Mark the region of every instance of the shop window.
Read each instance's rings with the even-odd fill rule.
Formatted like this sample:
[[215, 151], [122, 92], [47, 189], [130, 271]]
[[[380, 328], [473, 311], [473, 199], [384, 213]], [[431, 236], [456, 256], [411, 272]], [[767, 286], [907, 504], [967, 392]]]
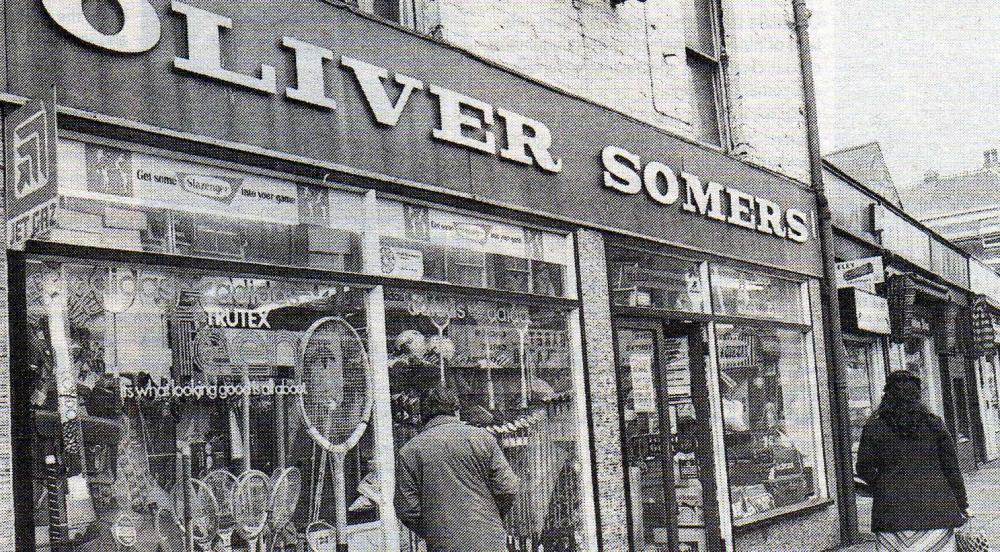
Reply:
[[77, 245], [244, 261], [354, 272], [362, 270], [360, 232], [364, 224], [361, 194], [243, 173], [197, 163], [186, 162], [113, 147], [62, 139], [59, 143], [60, 167], [60, 194], [64, 196], [56, 225], [41, 239]]
[[380, 198], [380, 270], [382, 275], [551, 296], [564, 296], [567, 292], [565, 285], [568, 268], [567, 241], [564, 235], [483, 219], [459, 213]]
[[[371, 417], [371, 394], [365, 376], [367, 337], [366, 291], [330, 282], [269, 278], [133, 265], [111, 265], [33, 258], [26, 263], [27, 363], [16, 376], [25, 382], [31, 406], [30, 451], [32, 481], [17, 484], [34, 486], [35, 550], [183, 549], [183, 528], [190, 527], [200, 551], [227, 541], [237, 550], [254, 544], [253, 523], [233, 526], [232, 510], [272, 512], [266, 538], [294, 549], [312, 519], [336, 522], [338, 501], [346, 501], [350, 540], [362, 542], [381, 530], [373, 460], [376, 454], [371, 429], [363, 429], [344, 457], [344, 469], [335, 476], [327, 455], [306, 429], [320, 422], [329, 440], [338, 440], [341, 428]], [[308, 423], [300, 411], [315, 411], [317, 397], [335, 397], [343, 420]], [[340, 497], [336, 480], [342, 473], [345, 493]]]
[[723, 265], [712, 265], [712, 283], [715, 314], [746, 317], [796, 323], [803, 323], [806, 319], [803, 307], [803, 293], [799, 283], [767, 275], [740, 270]]
[[707, 287], [702, 276], [702, 264], [695, 262], [643, 252], [624, 249], [613, 249], [610, 256], [610, 275], [612, 294], [612, 300], [615, 305], [656, 308], [688, 312], [707, 313], [710, 307], [708, 299]]
[[821, 489], [821, 444], [818, 438], [818, 409], [814, 373], [806, 349], [808, 333], [772, 325], [741, 325], [719, 324], [717, 328], [717, 343], [724, 426], [724, 438], [734, 523], [746, 522], [778, 508], [791, 508], [822, 496], [826, 490]]
[[[421, 411], [424, 393], [441, 384], [455, 391], [460, 400], [460, 418], [468, 424], [489, 429], [496, 436], [505, 457], [520, 481], [511, 511], [503, 518], [510, 550], [584, 550], [585, 523], [582, 507], [585, 497], [581, 491], [581, 455], [577, 412], [581, 398], [575, 392], [572, 343], [568, 329], [568, 309], [479, 300], [469, 297], [394, 289], [386, 291], [386, 321], [394, 437], [397, 450], [419, 434], [424, 421]], [[415, 535], [403, 530], [402, 547], [406, 552], [422, 550], [423, 545]], [[427, 519], [421, 523], [432, 526], [436, 521]]]

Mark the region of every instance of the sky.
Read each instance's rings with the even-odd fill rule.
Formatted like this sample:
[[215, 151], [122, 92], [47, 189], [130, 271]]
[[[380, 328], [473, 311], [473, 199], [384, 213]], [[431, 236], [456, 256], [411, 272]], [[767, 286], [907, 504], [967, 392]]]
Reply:
[[879, 141], [896, 185], [903, 188], [919, 182], [927, 170], [935, 170], [944, 175], [980, 168], [984, 149], [1000, 148], [1000, 2], [901, 0], [812, 0], [808, 4], [813, 13], [810, 28], [822, 149], [827, 152], [873, 141]]

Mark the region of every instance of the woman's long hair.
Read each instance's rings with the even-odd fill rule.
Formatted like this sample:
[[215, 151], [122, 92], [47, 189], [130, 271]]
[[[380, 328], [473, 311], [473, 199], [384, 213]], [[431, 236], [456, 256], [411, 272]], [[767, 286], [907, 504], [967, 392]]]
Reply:
[[887, 376], [882, 399], [876, 413], [881, 419], [885, 421], [896, 434], [908, 438], [914, 438], [918, 429], [928, 420], [930, 413], [921, 401], [921, 381], [918, 376], [907, 370], [893, 371]]

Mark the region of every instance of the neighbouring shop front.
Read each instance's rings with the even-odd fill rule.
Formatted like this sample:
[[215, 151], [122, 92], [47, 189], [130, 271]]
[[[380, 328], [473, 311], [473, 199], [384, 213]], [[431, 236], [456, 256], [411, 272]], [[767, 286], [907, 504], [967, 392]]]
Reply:
[[983, 448], [984, 460], [988, 462], [1000, 458], [1000, 355], [998, 349], [1000, 338], [997, 328], [1000, 323], [1000, 309], [996, 303], [987, 296], [977, 294], [973, 303], [972, 315], [974, 350], [977, 355], [975, 362], [976, 381], [978, 390], [979, 405], [983, 431]]
[[491, 431], [520, 482], [503, 522], [509, 550], [681, 550], [688, 552], [834, 546], [839, 540], [818, 279], [821, 273], [813, 196], [809, 188], [493, 67], [457, 50], [325, 3], [280, 2], [270, 8], [201, 1], [137, 3], [68, 20], [31, 1], [14, 6], [7, 31], [12, 68], [6, 87], [7, 204], [11, 350], [12, 476], [0, 505], [15, 509], [17, 547], [42, 550], [272, 549], [426, 550], [425, 542], [396, 518], [396, 451], [421, 431], [424, 392], [442, 384], [458, 394], [462, 421]]
[[896, 358], [891, 360], [892, 369], [908, 369], [922, 377], [924, 400], [934, 413], [942, 417], [955, 439], [959, 460], [963, 470], [975, 469], [977, 464], [980, 421], [976, 397], [976, 380], [973, 370], [972, 318], [966, 294], [911, 272], [892, 276], [888, 283], [888, 296], [892, 318], [894, 350]]

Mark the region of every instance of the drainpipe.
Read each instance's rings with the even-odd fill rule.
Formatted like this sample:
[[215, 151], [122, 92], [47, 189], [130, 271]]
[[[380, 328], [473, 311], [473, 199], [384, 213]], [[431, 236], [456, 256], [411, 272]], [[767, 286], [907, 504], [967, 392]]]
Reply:
[[828, 370], [828, 381], [832, 407], [833, 443], [838, 496], [837, 500], [841, 524], [841, 541], [847, 545], [859, 541], [857, 510], [853, 477], [854, 473], [846, 373], [846, 352], [844, 348], [838, 295], [836, 286], [833, 237], [830, 206], [824, 188], [813, 75], [808, 29], [808, 21], [811, 14], [805, 4], [805, 0], [793, 0], [794, 16], [803, 85], [811, 184], [816, 198], [820, 241], [823, 265], [823, 279], [821, 286]]

